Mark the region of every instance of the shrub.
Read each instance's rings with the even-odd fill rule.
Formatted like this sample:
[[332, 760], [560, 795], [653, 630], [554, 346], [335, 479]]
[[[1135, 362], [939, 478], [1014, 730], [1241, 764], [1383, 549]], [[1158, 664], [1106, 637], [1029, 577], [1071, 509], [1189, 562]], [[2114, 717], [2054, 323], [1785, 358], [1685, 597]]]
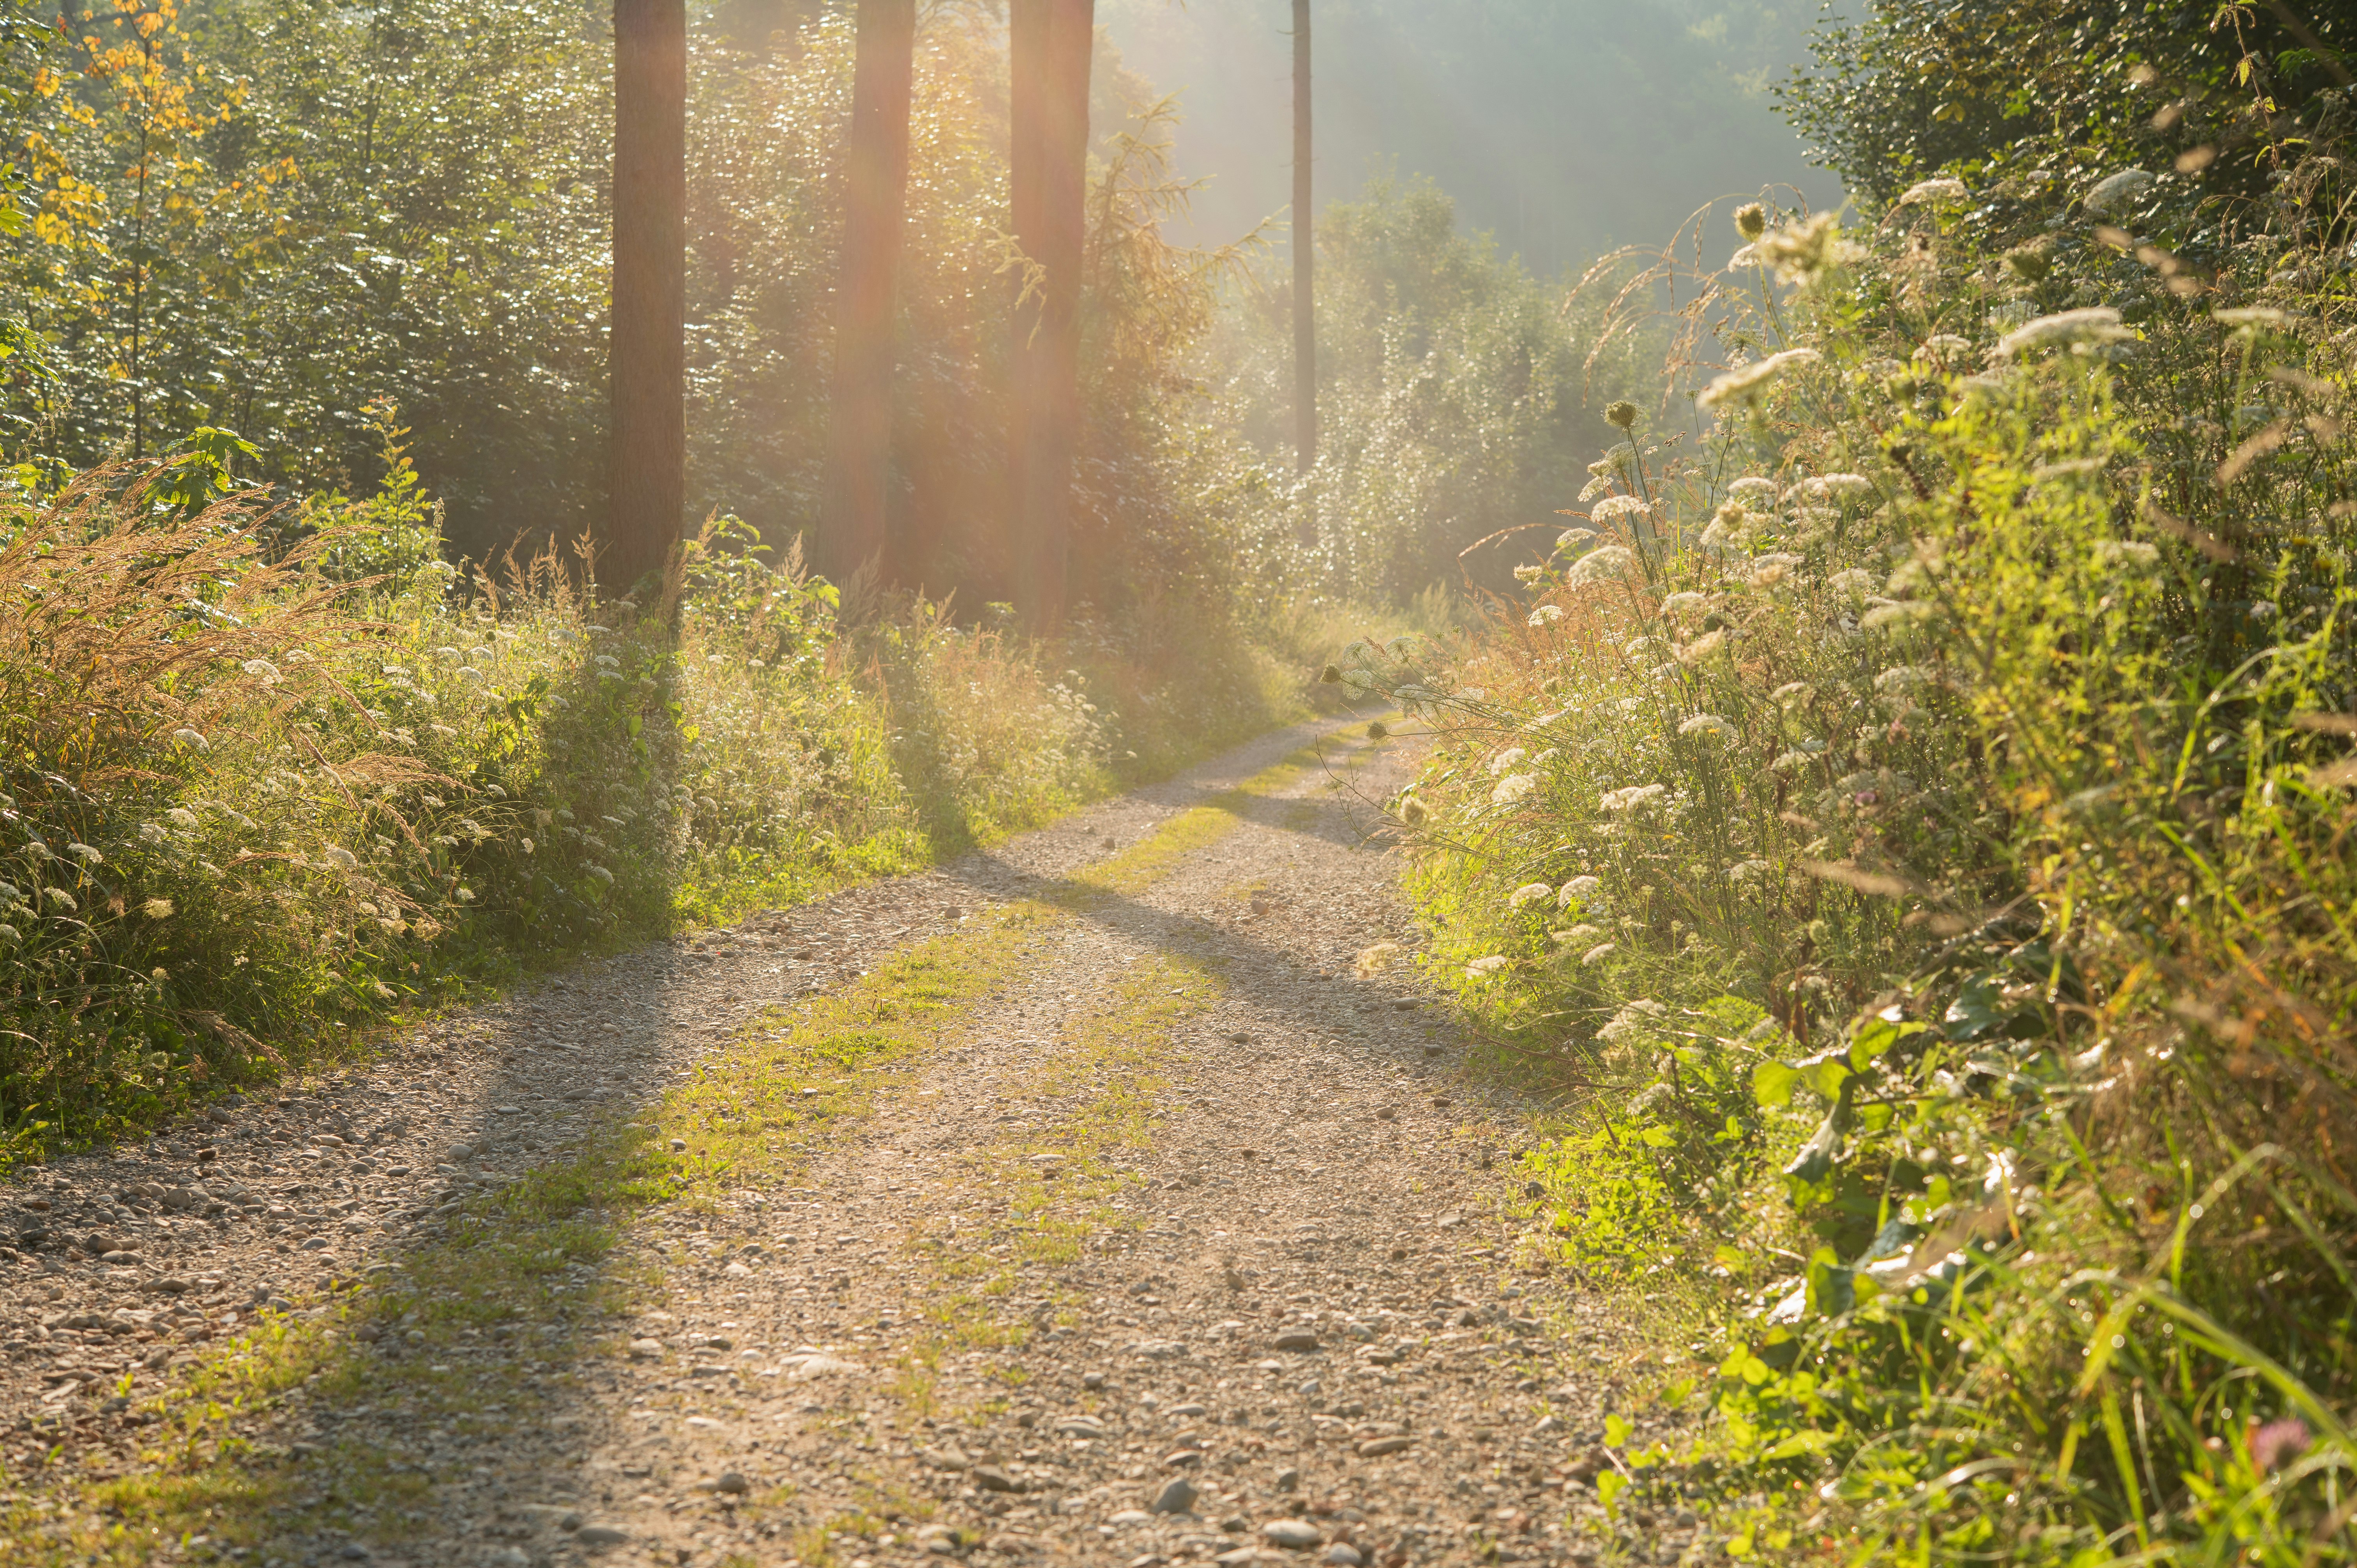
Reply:
[[[1593, 1276], [1683, 1280], [1696, 1362], [1659, 1391], [1708, 1415], [1694, 1452], [1623, 1455], [1643, 1494], [1706, 1483], [1726, 1551], [1760, 1559], [2347, 1561], [2352, 1358], [2352, 944], [2357, 476], [2346, 446], [2349, 291], [2334, 145], [2318, 142], [2264, 204], [2158, 198], [2125, 231], [2072, 232], [2016, 267], [2020, 209], [1977, 205], [1961, 178], [1913, 195], [1870, 231], [1794, 218], [1688, 290], [1736, 362], [1700, 392], [1719, 424], [1690, 458], [1637, 442], [1598, 462], [1581, 522], [1525, 575], [1532, 596], [1461, 660], [1408, 645], [1357, 648], [1351, 678], [1429, 712], [1443, 740], [1398, 813], [1415, 827], [1435, 965], [1520, 1067], [1588, 1112], [1577, 1131], [1532, 1155], [1534, 1245]], [[2197, 234], [2216, 262], [2195, 274], [2180, 254]]]

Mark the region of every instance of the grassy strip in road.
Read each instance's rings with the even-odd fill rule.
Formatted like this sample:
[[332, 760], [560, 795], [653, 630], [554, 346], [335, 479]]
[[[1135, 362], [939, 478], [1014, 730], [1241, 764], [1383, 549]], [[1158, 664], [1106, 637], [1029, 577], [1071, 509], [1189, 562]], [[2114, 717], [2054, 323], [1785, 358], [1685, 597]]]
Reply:
[[[143, 1563], [181, 1550], [243, 1557], [292, 1532], [398, 1541], [425, 1524], [425, 1501], [459, 1461], [420, 1458], [384, 1440], [391, 1430], [486, 1441], [556, 1415], [586, 1362], [607, 1350], [605, 1324], [660, 1282], [615, 1264], [618, 1248], [636, 1217], [666, 1201], [714, 1207], [729, 1189], [779, 1182], [804, 1165], [846, 1123], [860, 1119], [980, 1002], [1030, 962], [1074, 896], [1006, 906], [888, 960], [856, 985], [790, 1015], [775, 1012], [705, 1062], [650, 1114], [592, 1134], [572, 1158], [539, 1169], [473, 1205], [449, 1235], [418, 1249], [391, 1273], [277, 1315], [209, 1353], [186, 1380], [145, 1405], [121, 1474], [102, 1478], [63, 1444], [0, 1476], [0, 1568]], [[1312, 746], [1188, 812], [1076, 878], [1081, 897], [1136, 894], [1240, 824], [1243, 801], [1282, 790], [1322, 758]], [[1027, 1247], [1056, 1252], [1055, 1202], [1037, 1181], [1024, 1214], [1034, 1222]], [[1135, 1122], [1142, 1137], [1142, 1109], [1108, 1106], [1108, 1128]], [[1072, 1193], [1095, 1179], [1075, 1168]]]

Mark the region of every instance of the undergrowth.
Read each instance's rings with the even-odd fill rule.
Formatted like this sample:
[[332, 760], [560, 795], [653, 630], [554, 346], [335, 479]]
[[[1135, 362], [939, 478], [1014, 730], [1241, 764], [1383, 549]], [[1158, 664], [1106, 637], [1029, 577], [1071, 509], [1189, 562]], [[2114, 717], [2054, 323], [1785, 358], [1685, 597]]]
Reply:
[[1757, 1561], [2330, 1563], [2357, 1559], [2357, 546], [2344, 93], [2330, 90], [2278, 126], [2268, 196], [2121, 176], [2103, 145], [2054, 152], [2030, 180], [2001, 156], [1910, 187], [1869, 225], [1749, 209], [1728, 268], [1680, 281], [1695, 341], [1724, 354], [1686, 431], [1631, 406], [1554, 553], [1521, 573], [1531, 595], [1460, 660], [1408, 640], [1360, 644], [1331, 677], [1428, 714], [1441, 736], [1428, 768], [1394, 806], [1420, 845], [1412, 884], [1437, 934], [1431, 961], [1520, 1072], [1560, 1095], [1571, 1130], [1526, 1157], [1542, 1204], [1528, 1245], [1607, 1288], [1675, 1295], [1698, 1336], [1655, 1391], [1695, 1419], [1690, 1444], [1618, 1455], [1597, 1488], [1608, 1543], [1634, 1550], [1676, 1506], [1706, 1507], [1706, 1549]]
[[377, 408], [387, 476], [376, 494], [268, 509], [231, 485], [236, 438], [208, 430], [158, 462], [99, 468], [46, 487], [26, 473], [0, 504], [0, 1156], [10, 1159], [144, 1127], [209, 1090], [263, 1080], [363, 1047], [376, 1031], [537, 966], [780, 905], [989, 843], [1305, 711], [1292, 638], [1318, 617], [1272, 615], [1256, 640], [1206, 607], [1039, 647], [910, 597], [845, 620], [835, 591], [731, 518], [710, 523], [654, 604], [587, 590], [588, 562], [551, 553], [460, 570], [441, 558], [438, 510], [415, 481], [390, 409]]

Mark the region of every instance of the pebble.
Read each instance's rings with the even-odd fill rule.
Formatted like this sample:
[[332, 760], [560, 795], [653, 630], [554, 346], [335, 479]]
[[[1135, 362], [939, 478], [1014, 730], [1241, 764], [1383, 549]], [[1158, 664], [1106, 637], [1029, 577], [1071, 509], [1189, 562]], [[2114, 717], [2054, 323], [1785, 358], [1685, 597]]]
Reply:
[[1364, 1562], [1362, 1555], [1350, 1544], [1338, 1542], [1329, 1547], [1321, 1559], [1322, 1563], [1339, 1568], [1359, 1568]]
[[1291, 1519], [1280, 1519], [1265, 1523], [1261, 1531], [1262, 1537], [1272, 1544], [1290, 1550], [1304, 1550], [1322, 1544], [1324, 1539], [1322, 1532], [1306, 1521]]
[[1191, 1512], [1200, 1494], [1198, 1488], [1184, 1477], [1172, 1480], [1163, 1487], [1151, 1505], [1151, 1512], [1157, 1514], [1186, 1514]]
[[584, 1525], [574, 1533], [573, 1539], [582, 1546], [595, 1550], [625, 1544], [630, 1539], [627, 1532], [614, 1526], [607, 1524], [593, 1523]]

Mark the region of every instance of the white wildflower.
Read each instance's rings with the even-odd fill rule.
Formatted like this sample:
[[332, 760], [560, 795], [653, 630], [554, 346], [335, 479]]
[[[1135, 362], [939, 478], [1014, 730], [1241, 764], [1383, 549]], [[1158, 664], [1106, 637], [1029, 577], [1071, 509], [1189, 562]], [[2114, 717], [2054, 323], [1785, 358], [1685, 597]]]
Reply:
[[1725, 875], [1728, 880], [1740, 882], [1752, 880], [1761, 875], [1770, 869], [1768, 862], [1758, 859], [1750, 859], [1737, 863], [1727, 867]]
[[169, 898], [157, 897], [145, 900], [142, 907], [142, 912], [147, 918], [159, 920], [170, 918], [175, 913], [173, 902]]
[[71, 842], [68, 847], [68, 854], [85, 865], [93, 865], [102, 863], [104, 857], [101, 852], [93, 846], [79, 842]]
[[461, 650], [456, 647], [447, 645], [436, 648], [435, 656], [447, 664], [455, 666], [461, 662], [463, 656]]
[[1514, 890], [1508, 899], [1509, 908], [1518, 911], [1534, 903], [1552, 898], [1555, 893], [1552, 885], [1540, 882], [1524, 885]]
[[1919, 666], [1900, 665], [1883, 670], [1875, 677], [1874, 687], [1879, 693], [1906, 692], [1932, 682], [1936, 678], [1932, 671]]
[[1534, 628], [1541, 628], [1563, 620], [1566, 613], [1561, 606], [1553, 604], [1543, 604], [1534, 608], [1529, 616], [1527, 624]]
[[1501, 779], [1491, 793], [1492, 804], [1512, 804], [1524, 799], [1535, 789], [1540, 780], [1535, 774], [1511, 774]]
[[1968, 352], [1971, 347], [1970, 340], [1957, 334], [1943, 333], [1929, 336], [1914, 353], [1916, 358], [1949, 359]]
[[322, 858], [339, 870], [351, 871], [359, 869], [361, 863], [358, 857], [349, 851], [339, 846], [329, 845], [321, 851]]
[[1874, 575], [1861, 568], [1849, 568], [1833, 575], [1828, 580], [1828, 586], [1840, 596], [1855, 600], [1861, 599], [1875, 590], [1876, 585]]
[[2280, 308], [2261, 306], [2220, 308], [2212, 311], [2212, 319], [2222, 325], [2237, 328], [2280, 328], [2289, 326], [2295, 317]]
[[1612, 942], [1605, 942], [1591, 949], [1582, 954], [1580, 961], [1584, 966], [1593, 966], [1617, 950], [1617, 944]]
[[1662, 611], [1673, 615], [1684, 615], [1689, 612], [1706, 609], [1709, 596], [1698, 592], [1682, 591], [1668, 596], [1662, 602]]
[[1997, 358], [2008, 358], [2025, 349], [2082, 342], [2108, 342], [2133, 338], [2134, 332], [2121, 324], [2120, 312], [2109, 306], [2093, 306], [2065, 311], [2035, 318], [2004, 335], [1993, 349]]
[[64, 889], [47, 886], [39, 890], [51, 903], [68, 911], [77, 911], [79, 908], [77, 901]]
[[2158, 564], [2158, 553], [2156, 546], [2147, 542], [2128, 540], [2107, 539], [2096, 541], [2094, 549], [2095, 558], [2100, 564], [2109, 569], [2147, 569]]
[[1491, 955], [1471, 961], [1465, 965], [1465, 972], [1468, 979], [1480, 980], [1491, 978], [1509, 967], [1510, 960], [1502, 955]]
[[1697, 666], [1705, 662], [1718, 652], [1727, 642], [1727, 633], [1723, 629], [1716, 629], [1702, 635], [1677, 650], [1677, 656], [1681, 662], [1690, 666]]
[[1770, 693], [1770, 700], [1785, 710], [1805, 705], [1814, 699], [1814, 687], [1807, 682], [1795, 682], [1783, 684]]
[[462, 680], [473, 682], [481, 682], [490, 679], [485, 671], [470, 665], [462, 667], [458, 672]]
[[167, 832], [161, 824], [153, 822], [142, 822], [137, 829], [137, 835], [142, 842], [150, 845], [160, 844], [167, 841]]
[[1544, 567], [1535, 564], [1523, 564], [1512, 568], [1512, 575], [1517, 581], [1527, 585], [1536, 582], [1544, 575]]
[[1558, 536], [1556, 546], [1557, 552], [1569, 552], [1582, 548], [1595, 541], [1599, 536], [1593, 529], [1576, 527], [1563, 531]]
[[1690, 716], [1678, 725], [1678, 734], [1685, 736], [1705, 736], [1722, 738], [1734, 733], [1733, 728], [1723, 717], [1713, 714], [1704, 713]]
[[1812, 753], [1796, 749], [1786, 751], [1778, 756], [1770, 765], [1772, 770], [1780, 772], [1791, 772], [1806, 767], [1815, 759]]
[[462, 886], [455, 891], [455, 896], [457, 901], [462, 904], [471, 904], [476, 897], [472, 889]]
[[619, 668], [620, 661], [618, 657], [610, 654], [600, 653], [594, 656], [593, 662], [604, 668]]
[[259, 678], [265, 685], [278, 683], [282, 678], [280, 671], [267, 660], [254, 659], [243, 661], [241, 667], [247, 674]]
[[1788, 499], [1801, 498], [1815, 501], [1835, 500], [1866, 495], [1873, 491], [1873, 484], [1866, 477], [1852, 473], [1836, 473], [1809, 478], [1798, 482], [1787, 495]]
[[176, 807], [167, 810], [166, 816], [171, 823], [185, 830], [192, 831], [199, 827], [199, 820], [194, 812], [184, 807]]
[[1770, 553], [1755, 559], [1749, 580], [1754, 586], [1770, 587], [1781, 582], [1802, 563], [1803, 557], [1790, 553]]
[[1623, 518], [1641, 515], [1649, 510], [1643, 501], [1633, 496], [1621, 495], [1609, 497], [1597, 503], [1589, 514], [1591, 521], [1599, 525], [1610, 523]]
[[1751, 400], [1794, 365], [1814, 361], [1821, 357], [1814, 349], [1795, 349], [1780, 352], [1750, 364], [1732, 369], [1714, 379], [1696, 398], [1696, 406], [1706, 413], [1714, 412], [1731, 400]]
[[585, 873], [605, 884], [611, 884], [614, 879], [610, 871], [601, 865], [590, 864], [584, 866]]
[[1600, 879], [1593, 875], [1582, 875], [1572, 879], [1564, 884], [1558, 895], [1558, 908], [1568, 908], [1573, 902], [1589, 898], [1600, 890]]
[[1900, 197], [1898, 205], [1901, 207], [1932, 201], [1961, 201], [1968, 199], [1969, 191], [1962, 180], [1948, 177], [1936, 177], [1920, 181], [1910, 187]]
[[203, 736], [192, 728], [181, 727], [173, 732], [172, 738], [177, 744], [201, 753], [209, 752], [209, 744]]
[[1727, 498], [1734, 503], [1751, 510], [1759, 510], [1773, 506], [1780, 498], [1780, 489], [1772, 479], [1755, 476], [1738, 478], [1727, 487]]
[[1509, 747], [1494, 756], [1488, 764], [1488, 770], [1492, 777], [1496, 777], [1512, 768], [1524, 760], [1528, 754], [1523, 747]]
[[1627, 787], [1604, 793], [1599, 799], [1599, 810], [1608, 812], [1624, 811], [1645, 806], [1668, 795], [1667, 786], [1658, 783]]
[[1577, 587], [1620, 578], [1635, 564], [1635, 554], [1623, 545], [1603, 545], [1581, 557], [1566, 573], [1565, 580], [1567, 586]]
[[1592, 943], [1594, 940], [1603, 934], [1600, 928], [1591, 924], [1582, 923], [1567, 929], [1550, 931], [1551, 940], [1565, 946], [1581, 942]]

